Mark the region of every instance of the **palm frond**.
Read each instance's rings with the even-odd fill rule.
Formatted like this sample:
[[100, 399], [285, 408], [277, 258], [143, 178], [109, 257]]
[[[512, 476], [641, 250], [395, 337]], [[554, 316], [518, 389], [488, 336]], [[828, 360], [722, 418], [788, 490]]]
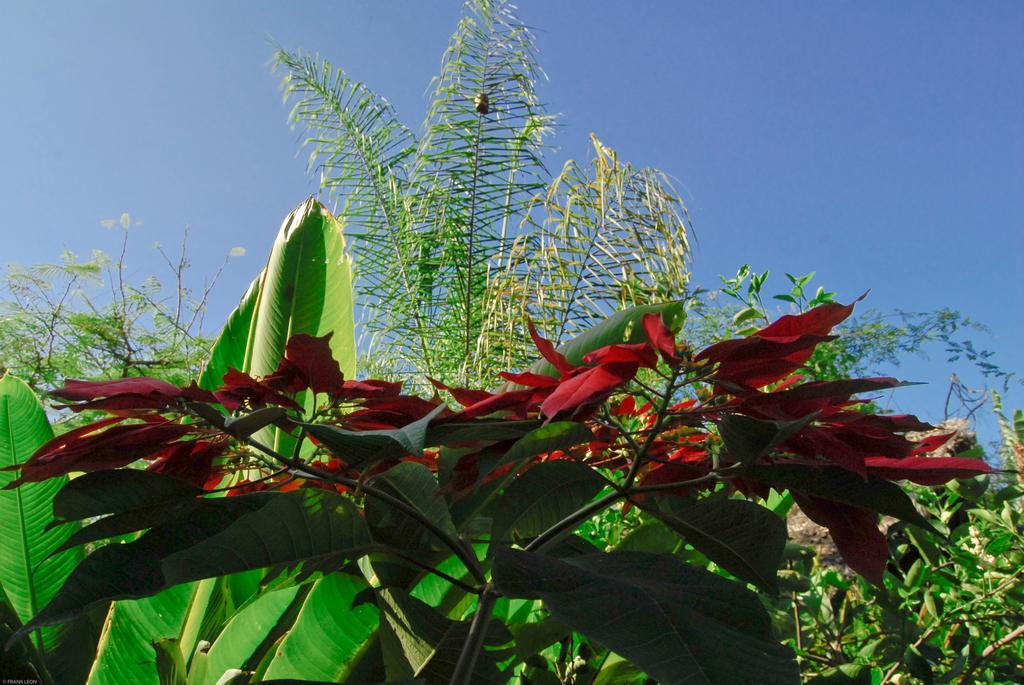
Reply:
[[417, 236], [412, 228], [406, 197], [408, 185], [406, 168], [416, 152], [416, 138], [400, 121], [391, 104], [323, 59], [314, 56], [293, 54], [279, 49], [275, 56], [276, 67], [285, 70], [282, 85], [286, 99], [294, 102], [289, 118], [293, 126], [301, 126], [310, 133], [304, 144], [311, 148], [310, 167], [320, 170], [321, 186], [335, 199], [336, 216], [345, 228], [355, 264], [357, 307], [360, 317], [369, 328], [400, 330], [399, 339], [421, 343], [414, 357], [424, 358], [427, 333], [419, 317], [421, 293], [417, 280], [419, 253]]
[[[685, 206], [667, 177], [660, 171], [619, 162], [616, 153], [592, 136], [596, 156], [589, 168], [570, 160], [544, 194], [538, 197], [526, 223], [530, 230], [521, 238], [504, 269], [495, 273], [490, 288], [501, 297], [492, 297], [481, 336], [480, 358], [496, 357], [512, 368], [530, 353], [521, 325], [525, 313], [552, 341], [563, 342], [621, 308], [682, 298], [688, 290], [691, 224]], [[510, 341], [520, 341], [524, 349], [518, 351]]]
[[435, 341], [438, 368], [462, 368], [479, 335], [489, 272], [511, 246], [516, 219], [531, 197], [545, 185], [541, 142], [552, 120], [536, 97], [535, 82], [540, 76], [531, 33], [516, 20], [508, 3], [488, 0], [469, 0], [467, 15], [462, 19], [444, 55], [411, 178], [417, 195], [413, 207], [418, 231], [422, 234], [420, 261], [420, 290], [431, 298], [425, 304], [425, 316], [446, 330], [459, 331], [451, 341]]

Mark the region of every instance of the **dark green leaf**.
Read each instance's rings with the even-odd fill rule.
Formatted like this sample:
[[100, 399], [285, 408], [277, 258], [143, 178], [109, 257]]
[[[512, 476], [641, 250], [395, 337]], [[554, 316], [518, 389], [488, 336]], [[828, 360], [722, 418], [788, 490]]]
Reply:
[[94, 552], [79, 565], [54, 599], [25, 628], [32, 629], [65, 621], [93, 605], [111, 599], [148, 596], [174, 584], [281, 564], [298, 564], [332, 556], [355, 558], [374, 548], [364, 522], [352, 502], [334, 492], [307, 489], [288, 493], [259, 493], [231, 498], [206, 500], [187, 517], [154, 528], [133, 543], [109, 545]]
[[680, 505], [683, 500], [666, 500], [659, 511], [652, 507], [647, 510], [683, 536], [687, 542], [714, 562], [737, 577], [770, 592], [777, 592], [776, 574], [781, 563], [787, 537], [786, 524], [781, 518], [764, 507], [749, 501], [716, 497], [703, 498], [692, 505], [669, 506], [670, 501]]
[[588, 503], [603, 488], [603, 480], [589, 467], [576, 461], [556, 460], [538, 464], [512, 482], [493, 505], [492, 540], [504, 540], [510, 537], [519, 540], [535, 537]]
[[593, 440], [593, 434], [586, 425], [574, 422], [560, 421], [538, 427], [526, 434], [503, 453], [484, 452], [478, 462], [478, 476], [482, 478], [495, 469], [505, 465], [517, 463], [539, 455], [559, 450], [567, 450], [576, 445]]
[[[428, 605], [398, 589], [384, 589], [378, 592], [378, 603], [386, 628], [380, 631], [388, 677], [403, 679], [424, 677], [428, 683], [448, 683], [468, 635], [470, 622], [450, 620]], [[488, 652], [487, 648], [507, 644], [512, 637], [501, 623], [493, 620], [488, 626], [484, 649], [478, 658], [471, 683], [505, 683], [498, 671], [495, 660]]]
[[54, 513], [57, 518], [68, 521], [77, 520], [166, 504], [172, 502], [194, 498], [203, 491], [178, 478], [142, 470], [118, 469], [86, 473], [70, 481], [57, 495], [54, 501]]
[[718, 429], [726, 448], [732, 456], [745, 465], [754, 464], [759, 459], [810, 423], [818, 414], [812, 414], [797, 420], [788, 422], [761, 420], [743, 415], [731, 414], [724, 417], [718, 424]]
[[399, 458], [408, 455], [420, 456], [424, 448], [427, 428], [430, 422], [434, 418], [444, 409], [444, 405], [440, 405], [423, 418], [397, 429], [362, 431], [350, 431], [322, 424], [301, 424], [309, 434], [315, 438], [334, 454], [352, 467], [376, 461]]
[[[454, 534], [455, 530], [445, 500], [440, 494], [436, 477], [425, 465], [414, 462], [403, 462], [380, 474], [372, 480], [374, 486], [400, 499], [445, 531]], [[402, 548], [436, 548], [441, 545], [436, 536], [407, 514], [379, 499], [370, 497], [366, 504], [366, 519], [376, 540]]]
[[584, 556], [560, 560], [549, 556], [502, 549], [497, 552], [494, 576], [498, 588], [509, 597], [541, 599], [553, 617], [628, 659], [664, 685], [701, 684], [720, 685], [790, 685], [799, 683], [799, 672], [792, 653], [773, 639], [769, 618], [757, 597], [738, 584], [665, 556], [626, 552]]

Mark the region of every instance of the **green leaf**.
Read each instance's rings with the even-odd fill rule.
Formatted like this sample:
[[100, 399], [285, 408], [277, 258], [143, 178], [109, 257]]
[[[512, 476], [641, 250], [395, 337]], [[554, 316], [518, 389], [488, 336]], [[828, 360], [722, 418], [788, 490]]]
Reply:
[[357, 601], [359, 594], [368, 587], [365, 583], [351, 576], [335, 573], [318, 580], [306, 598], [291, 629], [275, 650], [275, 654], [264, 676], [264, 680], [298, 678], [322, 680], [333, 683], [344, 682], [350, 677], [352, 668], [377, 639], [379, 612], [373, 603]]
[[602, 666], [592, 685], [635, 685], [642, 681], [643, 673], [637, 667], [613, 653], [608, 658]]
[[[400, 499], [443, 530], [454, 535], [455, 531], [445, 499], [441, 495], [436, 477], [425, 465], [414, 462], [402, 462], [373, 478], [372, 484]], [[434, 535], [413, 518], [378, 498], [368, 498], [365, 508], [366, 520], [370, 527], [375, 540], [393, 545], [400, 549], [415, 548], [435, 549], [440, 543]]]
[[82, 475], [67, 483], [54, 498], [53, 509], [56, 517], [67, 522], [150, 507], [167, 505], [171, 503], [194, 498], [202, 493], [200, 489], [178, 478], [142, 470], [128, 469], [119, 469], [90, 472]]
[[684, 537], [687, 542], [714, 562], [737, 577], [772, 593], [777, 592], [777, 571], [781, 564], [787, 538], [786, 524], [781, 518], [764, 507], [749, 501], [709, 496], [690, 505], [681, 504], [682, 500], [665, 500], [660, 510], [645, 508]]
[[718, 428], [723, 441], [730, 454], [743, 464], [750, 465], [787, 440], [817, 417], [817, 412], [800, 419], [786, 422], [762, 420], [739, 414], [729, 414], [720, 420]]
[[739, 326], [751, 320], [758, 319], [762, 316], [761, 312], [757, 309], [753, 307], [747, 307], [736, 314], [733, 318], [733, 325]]
[[420, 456], [424, 449], [428, 425], [439, 413], [445, 409], [445, 405], [440, 405], [427, 415], [401, 428], [364, 431], [350, 431], [327, 425], [306, 423], [301, 424], [308, 433], [351, 467], [355, 467], [373, 462], [399, 458], [407, 455]]
[[[378, 603], [382, 616], [381, 641], [389, 680], [423, 677], [430, 683], [448, 683], [469, 633], [470, 621], [452, 621], [428, 605], [400, 590], [392, 588], [377, 591]], [[484, 649], [478, 658], [473, 673], [472, 683], [502, 683], [494, 658], [485, 647], [506, 644], [511, 638], [504, 626], [493, 620], [488, 626]]]
[[556, 460], [538, 464], [514, 480], [493, 505], [494, 517], [492, 531], [492, 540], [504, 540], [510, 537], [519, 540], [535, 537], [574, 512], [587, 503], [603, 488], [603, 480], [589, 467], [576, 461]]
[[177, 638], [163, 638], [152, 643], [156, 656], [156, 668], [159, 678], [159, 685], [186, 685], [187, 670]]
[[561, 560], [545, 555], [502, 549], [496, 555], [494, 578], [499, 590], [510, 597], [541, 599], [553, 617], [626, 658], [665, 685], [693, 684], [726, 685], [796, 685], [800, 674], [791, 651], [773, 640], [769, 618], [757, 597], [738, 584], [665, 556], [628, 552], [580, 556]]
[[[77, 551], [68, 551], [47, 559], [75, 530], [75, 525], [51, 530], [53, 499], [67, 481], [66, 476], [37, 483], [27, 483], [13, 490], [0, 490], [0, 568], [0, 583], [20, 621], [26, 623], [53, 598], [83, 555]], [[41, 404], [27, 384], [11, 375], [0, 376], [0, 468], [23, 463], [43, 444], [54, 436]], [[45, 654], [60, 642], [60, 629], [49, 629], [38, 638], [35, 645]], [[0, 488], [16, 478], [16, 472], [2, 471], [0, 475]]]
[[482, 453], [478, 466], [478, 475], [482, 478], [499, 467], [524, 461], [536, 456], [560, 450], [567, 450], [576, 445], [593, 440], [593, 432], [584, 424], [566, 421], [560, 421], [538, 427], [526, 434], [502, 454]]
[[87, 685], [121, 685], [128, 683], [143, 685], [162, 685], [154, 655], [152, 643], [159, 640], [177, 638], [184, 619], [192, 589], [189, 584], [168, 589], [154, 596], [141, 599], [117, 601], [110, 605], [96, 651], [96, 655]]
[[374, 548], [361, 515], [348, 499], [329, 491], [306, 489], [287, 493], [257, 493], [231, 498], [205, 500], [185, 519], [164, 524], [152, 529], [135, 542], [105, 546], [94, 552], [78, 566], [50, 604], [26, 626], [26, 630], [61, 622], [100, 602], [115, 598], [148, 596], [174, 584], [276, 565], [295, 565], [333, 559], [357, 558]]
[[[231, 315], [211, 351], [209, 361], [199, 381], [202, 388], [216, 389], [227, 369], [233, 368], [255, 375], [266, 375], [275, 371], [284, 354], [285, 346], [290, 336], [301, 333], [320, 337], [332, 332], [330, 347], [346, 378], [355, 375], [355, 351], [351, 260], [347, 255], [341, 226], [322, 204], [311, 196], [285, 218], [271, 251], [267, 264]], [[282, 453], [290, 453], [295, 441], [281, 430], [268, 428], [259, 434], [260, 441], [269, 444]], [[313, 399], [308, 392], [297, 400], [311, 410]]]
[[[618, 312], [582, 333], [558, 348], [560, 353], [564, 355], [570, 364], [581, 365], [585, 355], [592, 351], [611, 344], [644, 342], [647, 338], [642, 325], [642, 318], [649, 313], [659, 313], [664, 317], [667, 326], [672, 330], [677, 330], [681, 326], [684, 315], [684, 301], [675, 301], [666, 303], [635, 306]], [[545, 360], [540, 360], [530, 367], [531, 372], [552, 376], [559, 376], [555, 368]]]
[[751, 466], [743, 470], [744, 476], [772, 487], [779, 491], [786, 489], [867, 509], [911, 523], [944, 538], [917, 510], [908, 495], [897, 484], [871, 476], [866, 480], [858, 475], [837, 467], [829, 467], [821, 469], [797, 465], [775, 464], [770, 466]]
[[301, 600], [300, 587], [292, 587], [279, 591], [266, 593], [233, 616], [213, 643], [206, 656], [205, 675], [196, 685], [216, 685], [230, 669], [252, 670], [265, 652], [292, 623], [297, 605]]

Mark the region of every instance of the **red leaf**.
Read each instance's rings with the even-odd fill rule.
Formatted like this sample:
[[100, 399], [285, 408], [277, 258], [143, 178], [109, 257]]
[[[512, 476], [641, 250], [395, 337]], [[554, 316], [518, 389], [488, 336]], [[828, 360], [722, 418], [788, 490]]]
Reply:
[[332, 333], [317, 338], [306, 334], [295, 334], [287, 341], [284, 358], [275, 373], [263, 379], [264, 383], [276, 390], [288, 392], [296, 392], [309, 388], [315, 393], [323, 393], [335, 396], [341, 395], [344, 391], [344, 379], [338, 363], [334, 358], [329, 343]]
[[620, 363], [618, 362], [636, 363], [645, 368], [657, 368], [657, 355], [654, 349], [647, 343], [637, 343], [635, 344], [612, 344], [593, 351], [583, 357], [583, 361], [590, 364]]
[[403, 382], [390, 382], [381, 380], [367, 379], [362, 381], [356, 380], [345, 381], [340, 396], [345, 399], [352, 400], [388, 397], [396, 397], [400, 395]]
[[260, 382], [243, 372], [235, 369], [230, 369], [223, 376], [222, 385], [214, 394], [217, 400], [229, 411], [233, 411], [246, 404], [256, 407], [272, 404], [300, 410], [300, 406], [291, 399], [281, 394], [265, 384]]
[[698, 361], [718, 362], [719, 366], [712, 379], [754, 389], [782, 379], [802, 366], [810, 357], [818, 343], [835, 339], [829, 334], [834, 326], [847, 318], [855, 305], [841, 305], [832, 303], [822, 305], [800, 315], [787, 315], [746, 338], [724, 341], [708, 347], [694, 358]]
[[776, 389], [767, 393], [755, 392], [745, 396], [734, 405], [736, 410], [758, 418], [774, 420], [792, 420], [817, 412], [821, 418], [825, 418], [830, 414], [829, 410], [844, 407], [854, 394], [883, 390], [900, 386], [901, 382], [892, 378], [868, 378], [866, 379], [848, 379], [805, 383], [785, 390]]
[[104, 381], [82, 381], [70, 379], [66, 381], [63, 387], [50, 393], [53, 397], [79, 403], [70, 405], [56, 405], [60, 408], [69, 408], [76, 412], [87, 410], [102, 410], [115, 411], [160, 409], [173, 405], [180, 396], [190, 400], [204, 392], [193, 386], [183, 389], [159, 379], [144, 377], [133, 377]]
[[994, 472], [992, 468], [981, 459], [949, 457], [909, 457], [901, 459], [892, 459], [881, 457], [866, 458], [866, 464], [868, 473], [889, 480], [908, 480], [921, 485], [937, 485], [961, 478], [969, 478]]
[[645, 315], [642, 320], [645, 332], [652, 345], [658, 350], [665, 362], [672, 366], [677, 365], [681, 360], [676, 353], [675, 336], [666, 325], [661, 314], [650, 313]]
[[886, 564], [889, 557], [888, 546], [885, 535], [877, 528], [877, 517], [875, 513], [868, 510], [810, 496], [793, 493], [794, 498], [802, 511], [813, 521], [827, 528], [838, 550], [850, 568], [876, 585], [881, 585]]
[[783, 316], [768, 326], [753, 334], [763, 338], [784, 338], [792, 336], [814, 335], [823, 336], [828, 335], [833, 327], [845, 320], [852, 312], [856, 303], [866, 297], [866, 293], [849, 305], [843, 305], [836, 303], [829, 303], [821, 305], [799, 315], [789, 315]]
[[432, 378], [428, 378], [431, 384], [439, 390], [443, 390], [448, 391], [459, 404], [465, 407], [484, 401], [495, 395], [487, 391], [462, 388], [452, 388], [439, 381]]
[[202, 488], [209, 479], [212, 474], [213, 459], [223, 453], [227, 446], [225, 442], [214, 442], [198, 440], [180, 443], [174, 443], [163, 450], [149, 457], [157, 459], [146, 470], [178, 477]]
[[558, 385], [558, 379], [551, 376], [527, 372], [515, 374], [516, 373], [500, 372], [499, 376], [513, 383], [529, 387], [553, 387]]
[[702, 351], [694, 358], [698, 361], [705, 360], [720, 363], [712, 378], [751, 388], [757, 388], [779, 380], [801, 367], [810, 357], [818, 343], [833, 340], [834, 336], [807, 335], [789, 338], [767, 339], [754, 336], [718, 343]]
[[70, 379], [66, 380], [63, 388], [50, 392], [51, 396], [70, 401], [92, 400], [103, 397], [112, 397], [122, 395], [134, 395], [176, 398], [182, 394], [181, 389], [163, 380], [146, 377], [134, 377], [103, 381], [85, 381]]
[[617, 362], [597, 366], [565, 380], [545, 399], [541, 406], [541, 413], [550, 420], [556, 417], [573, 418], [585, 412], [608, 397], [620, 386], [634, 377], [640, 366], [634, 362]]
[[452, 414], [447, 420], [455, 421], [466, 420], [490, 415], [499, 411], [509, 411], [521, 418], [525, 418], [530, 408], [542, 399], [548, 393], [544, 390], [532, 389], [523, 389], [497, 394], [466, 407], [462, 411]]
[[572, 372], [574, 367], [570, 365], [564, 356], [556, 350], [553, 344], [539, 335], [534, 326], [532, 321], [528, 321], [528, 327], [531, 338], [544, 359], [551, 363], [560, 374], [565, 375]]
[[35, 482], [76, 471], [88, 471], [117, 468], [150, 456], [192, 431], [194, 427], [160, 419], [143, 423], [114, 425], [107, 428], [112, 421], [108, 419], [57, 437], [43, 445], [29, 460], [20, 465], [21, 477], [7, 485], [7, 489], [13, 488], [25, 482]]

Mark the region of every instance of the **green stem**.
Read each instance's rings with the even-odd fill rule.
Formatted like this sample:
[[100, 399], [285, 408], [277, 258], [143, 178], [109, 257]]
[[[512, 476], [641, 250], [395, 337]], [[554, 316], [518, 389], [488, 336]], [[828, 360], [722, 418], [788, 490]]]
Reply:
[[487, 630], [498, 594], [492, 585], [488, 583], [484, 587], [479, 599], [476, 610], [467, 637], [460, 654], [449, 685], [471, 685], [473, 672], [480, 652], [485, 642]]
[[359, 481], [312, 467], [295, 458], [289, 458], [249, 437], [241, 438], [244, 443], [260, 451], [305, 477], [343, 485], [386, 503], [401, 511], [415, 520], [445, 544], [463, 563], [476, 580], [481, 583], [487, 582], [482, 566], [471, 549], [460, 540], [441, 528], [415, 508], [391, 494]]

